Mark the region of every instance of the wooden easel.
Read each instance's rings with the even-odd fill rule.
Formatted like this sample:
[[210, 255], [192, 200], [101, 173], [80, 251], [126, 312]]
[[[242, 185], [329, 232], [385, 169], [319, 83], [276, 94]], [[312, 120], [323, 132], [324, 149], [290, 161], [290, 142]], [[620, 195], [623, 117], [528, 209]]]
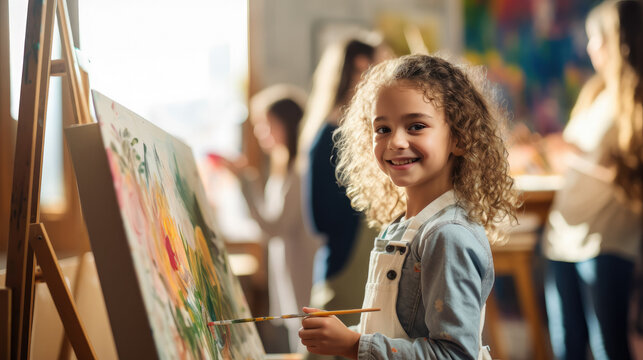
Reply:
[[[75, 59], [73, 42], [65, 0], [30, 0], [28, 7], [23, 66], [12, 192], [5, 295], [10, 294], [9, 304], [0, 310], [10, 309], [7, 318], [11, 328], [8, 341], [11, 359], [28, 359], [29, 355], [34, 293], [34, 282], [42, 278], [47, 284], [59, 313], [67, 336], [79, 359], [95, 359], [96, 357], [80, 319], [44, 226], [40, 221], [40, 189], [47, 101], [50, 76], [68, 75], [75, 120], [79, 123], [89, 123], [90, 119], [87, 100], [79, 74], [79, 69]], [[63, 60], [51, 60], [54, 18], [57, 11], [63, 54]], [[34, 259], [38, 263], [41, 271], [36, 271]]]

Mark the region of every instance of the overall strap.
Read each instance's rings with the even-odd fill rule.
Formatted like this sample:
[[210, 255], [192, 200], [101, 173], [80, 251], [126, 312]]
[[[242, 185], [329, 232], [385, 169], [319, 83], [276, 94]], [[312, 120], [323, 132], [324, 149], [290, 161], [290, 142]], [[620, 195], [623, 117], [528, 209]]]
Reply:
[[411, 222], [402, 237], [401, 241], [411, 243], [420, 227], [429, 219], [434, 215], [443, 209], [455, 203], [456, 202], [454, 190], [449, 190], [433, 201], [415, 216], [411, 220]]
[[492, 360], [492, 358], [490, 354], [490, 350], [489, 346], [484, 346], [482, 342], [482, 334], [484, 326], [486, 309], [486, 303], [482, 306], [481, 315], [479, 334], [479, 348], [477, 360]]

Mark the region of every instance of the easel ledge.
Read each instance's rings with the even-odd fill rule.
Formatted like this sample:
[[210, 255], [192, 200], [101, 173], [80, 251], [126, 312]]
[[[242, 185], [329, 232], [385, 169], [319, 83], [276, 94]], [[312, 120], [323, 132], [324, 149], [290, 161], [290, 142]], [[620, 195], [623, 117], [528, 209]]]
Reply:
[[[35, 259], [40, 266], [42, 275], [48, 286], [70, 341], [78, 358], [85, 359], [96, 359], [95, 354], [80, 320], [70, 292], [66, 285], [59, 264], [44, 226], [40, 221], [40, 188], [47, 103], [50, 75], [68, 75], [75, 120], [79, 123], [90, 122], [87, 97], [84, 91], [74, 53], [74, 48], [65, 0], [30, 0], [28, 6], [21, 91], [13, 177], [7, 266], [6, 289], [0, 289], [0, 327], [4, 330], [0, 339], [0, 355], [14, 359], [28, 359], [33, 311], [34, 285], [36, 278]], [[64, 61], [51, 62], [54, 18], [57, 11]]]

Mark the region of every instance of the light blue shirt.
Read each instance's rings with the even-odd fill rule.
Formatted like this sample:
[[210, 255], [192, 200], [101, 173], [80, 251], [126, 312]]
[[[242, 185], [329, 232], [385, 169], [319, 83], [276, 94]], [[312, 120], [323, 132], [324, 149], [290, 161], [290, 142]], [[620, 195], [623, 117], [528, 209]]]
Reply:
[[[396, 307], [397, 315], [403, 328], [411, 339], [396, 339], [387, 337], [379, 333], [361, 335], [357, 359], [476, 359], [479, 351], [481, 311], [492, 288], [494, 280], [493, 260], [488, 240], [483, 227], [468, 220], [465, 210], [457, 205], [450, 205], [438, 212], [421, 226], [412, 243], [405, 259], [400, 280]], [[400, 240], [410, 221], [398, 221], [387, 227], [381, 239], [375, 242], [375, 251], [384, 251], [388, 240]]]

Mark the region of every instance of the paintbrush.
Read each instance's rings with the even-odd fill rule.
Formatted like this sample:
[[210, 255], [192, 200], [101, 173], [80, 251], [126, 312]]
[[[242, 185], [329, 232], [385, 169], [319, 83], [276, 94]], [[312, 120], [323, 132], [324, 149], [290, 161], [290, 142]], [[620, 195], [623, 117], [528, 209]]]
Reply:
[[239, 323], [254, 322], [258, 322], [276, 319], [301, 318], [302, 317], [323, 317], [327, 316], [349, 314], [365, 312], [380, 311], [380, 308], [367, 308], [363, 309], [351, 309], [347, 310], [325, 311], [321, 311], [309, 313], [293, 314], [289, 314], [278, 316], [273, 316], [250, 318], [245, 318], [226, 320], [213, 321], [208, 323], [208, 326], [219, 325], [226, 325]]

